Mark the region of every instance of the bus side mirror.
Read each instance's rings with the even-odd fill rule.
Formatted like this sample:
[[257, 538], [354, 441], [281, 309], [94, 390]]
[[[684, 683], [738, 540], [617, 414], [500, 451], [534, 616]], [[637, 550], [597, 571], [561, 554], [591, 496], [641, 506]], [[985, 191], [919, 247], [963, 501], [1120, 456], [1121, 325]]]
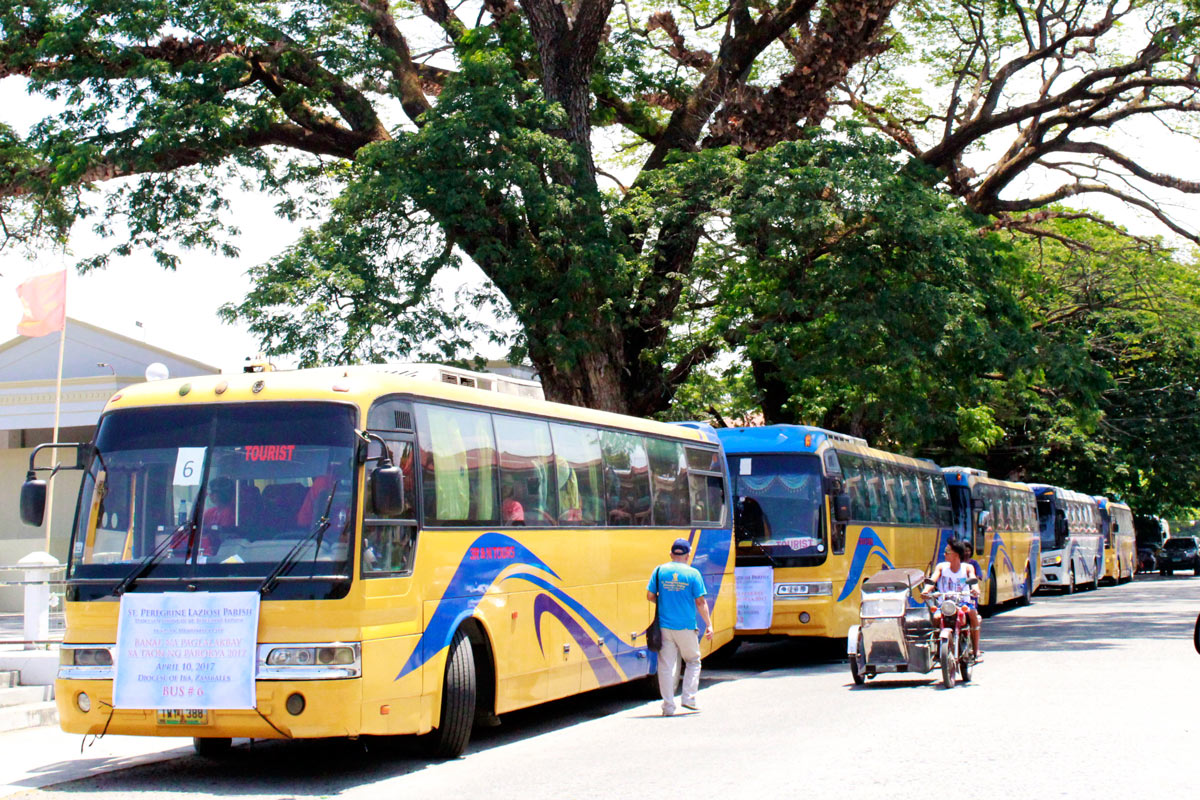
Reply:
[[45, 481], [32, 477], [32, 472], [21, 487], [20, 498], [20, 515], [23, 522], [29, 526], [39, 527], [43, 524], [47, 492], [47, 486]]
[[973, 510], [979, 511], [984, 509], [984, 502], [982, 498], [975, 497], [971, 499], [971, 506]]
[[1111, 532], [1114, 534], [1119, 533], [1120, 529], [1119, 523], [1113, 520], [1111, 527]]
[[991, 513], [985, 510], [979, 512], [977, 519], [977, 526], [978, 530], [981, 534], [986, 532], [990, 524]]
[[371, 474], [371, 492], [372, 506], [375, 513], [381, 516], [393, 517], [400, 515], [405, 508], [404, 497], [404, 478], [400, 467], [388, 464], [375, 468]]
[[851, 518], [851, 506], [849, 494], [843, 492], [835, 496], [834, 505], [834, 517], [837, 522], [848, 522]]

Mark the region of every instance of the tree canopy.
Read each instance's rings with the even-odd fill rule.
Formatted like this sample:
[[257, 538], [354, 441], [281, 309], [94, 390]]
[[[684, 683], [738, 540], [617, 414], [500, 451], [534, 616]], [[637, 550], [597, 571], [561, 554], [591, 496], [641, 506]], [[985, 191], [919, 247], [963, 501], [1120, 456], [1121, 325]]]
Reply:
[[[9, 248], [61, 242], [84, 220], [113, 237], [113, 250], [80, 265], [86, 270], [143, 247], [170, 269], [188, 247], [236, 253], [227, 189], [240, 184], [274, 197], [280, 215], [309, 223], [307, 232], [253, 272], [255, 290], [224, 313], [248, 324], [272, 352], [297, 353], [306, 364], [404, 357], [429, 346], [442, 358], [464, 357], [493, 314], [516, 331], [512, 352], [536, 366], [550, 398], [635, 414], [665, 414], [725, 357], [748, 365], [738, 383], [771, 421], [800, 420], [871, 432], [912, 447], [994, 451], [1020, 435], [1075, 439], [1053, 427], [1068, 412], [1072, 431], [1098, 432], [1105, 420], [1159, 417], [1150, 406], [1111, 406], [1115, 387], [1138, 387], [1149, 404], [1191, 364], [1190, 327], [1172, 328], [1171, 347], [1137, 368], [1131, 356], [1165, 317], [1149, 300], [1127, 315], [1082, 316], [1071, 307], [1125, 309], [1073, 297], [1068, 273], [1081, 253], [1175, 263], [1155, 239], [1134, 237], [1081, 203], [1096, 197], [1148, 215], [1171, 237], [1200, 242], [1195, 220], [1171, 211], [1175, 198], [1200, 193], [1171, 150], [1195, 146], [1200, 61], [1195, 0], [1027, 0], [812, 0], [615, 3], [611, 0], [495, 0], [451, 6], [444, 1], [36, 0], [0, 3], [0, 79], [21, 81], [52, 110], [28, 131], [0, 124], [0, 232]], [[466, 258], [482, 269], [487, 285], [451, 301], [437, 279]], [[1104, 361], [1099, 342], [1123, 342], [1118, 361]], [[833, 388], [828, 374], [855, 376]], [[1163, 145], [1140, 148], [1149, 131]], [[1057, 244], [1073, 256], [1047, 259]]]

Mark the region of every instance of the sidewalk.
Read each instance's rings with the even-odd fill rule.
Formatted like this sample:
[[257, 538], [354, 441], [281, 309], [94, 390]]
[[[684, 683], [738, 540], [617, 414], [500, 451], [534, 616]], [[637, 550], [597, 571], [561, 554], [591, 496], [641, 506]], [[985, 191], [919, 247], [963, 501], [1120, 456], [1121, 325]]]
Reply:
[[0, 733], [0, 799], [31, 790], [116, 770], [193, 754], [191, 740], [187, 738], [110, 736], [97, 740], [87, 736], [87, 745], [81, 753], [82, 736], [64, 733], [55, 726]]

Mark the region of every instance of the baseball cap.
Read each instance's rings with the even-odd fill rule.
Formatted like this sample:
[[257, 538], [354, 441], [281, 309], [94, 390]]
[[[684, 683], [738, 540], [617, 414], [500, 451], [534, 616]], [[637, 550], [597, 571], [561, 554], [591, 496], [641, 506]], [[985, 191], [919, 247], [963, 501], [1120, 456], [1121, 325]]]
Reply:
[[672, 554], [680, 555], [689, 553], [691, 548], [687, 539], [679, 538], [674, 541], [671, 547]]

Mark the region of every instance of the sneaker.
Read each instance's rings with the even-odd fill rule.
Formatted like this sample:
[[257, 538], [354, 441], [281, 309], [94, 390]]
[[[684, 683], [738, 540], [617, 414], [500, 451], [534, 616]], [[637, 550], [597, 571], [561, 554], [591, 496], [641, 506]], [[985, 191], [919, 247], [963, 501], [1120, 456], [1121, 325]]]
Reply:
[[669, 709], [663, 708], [661, 713], [663, 717], [668, 717], [673, 716], [675, 712], [674, 709]]
[[696, 712], [700, 710], [696, 704], [692, 703], [682, 703], [683, 708]]

